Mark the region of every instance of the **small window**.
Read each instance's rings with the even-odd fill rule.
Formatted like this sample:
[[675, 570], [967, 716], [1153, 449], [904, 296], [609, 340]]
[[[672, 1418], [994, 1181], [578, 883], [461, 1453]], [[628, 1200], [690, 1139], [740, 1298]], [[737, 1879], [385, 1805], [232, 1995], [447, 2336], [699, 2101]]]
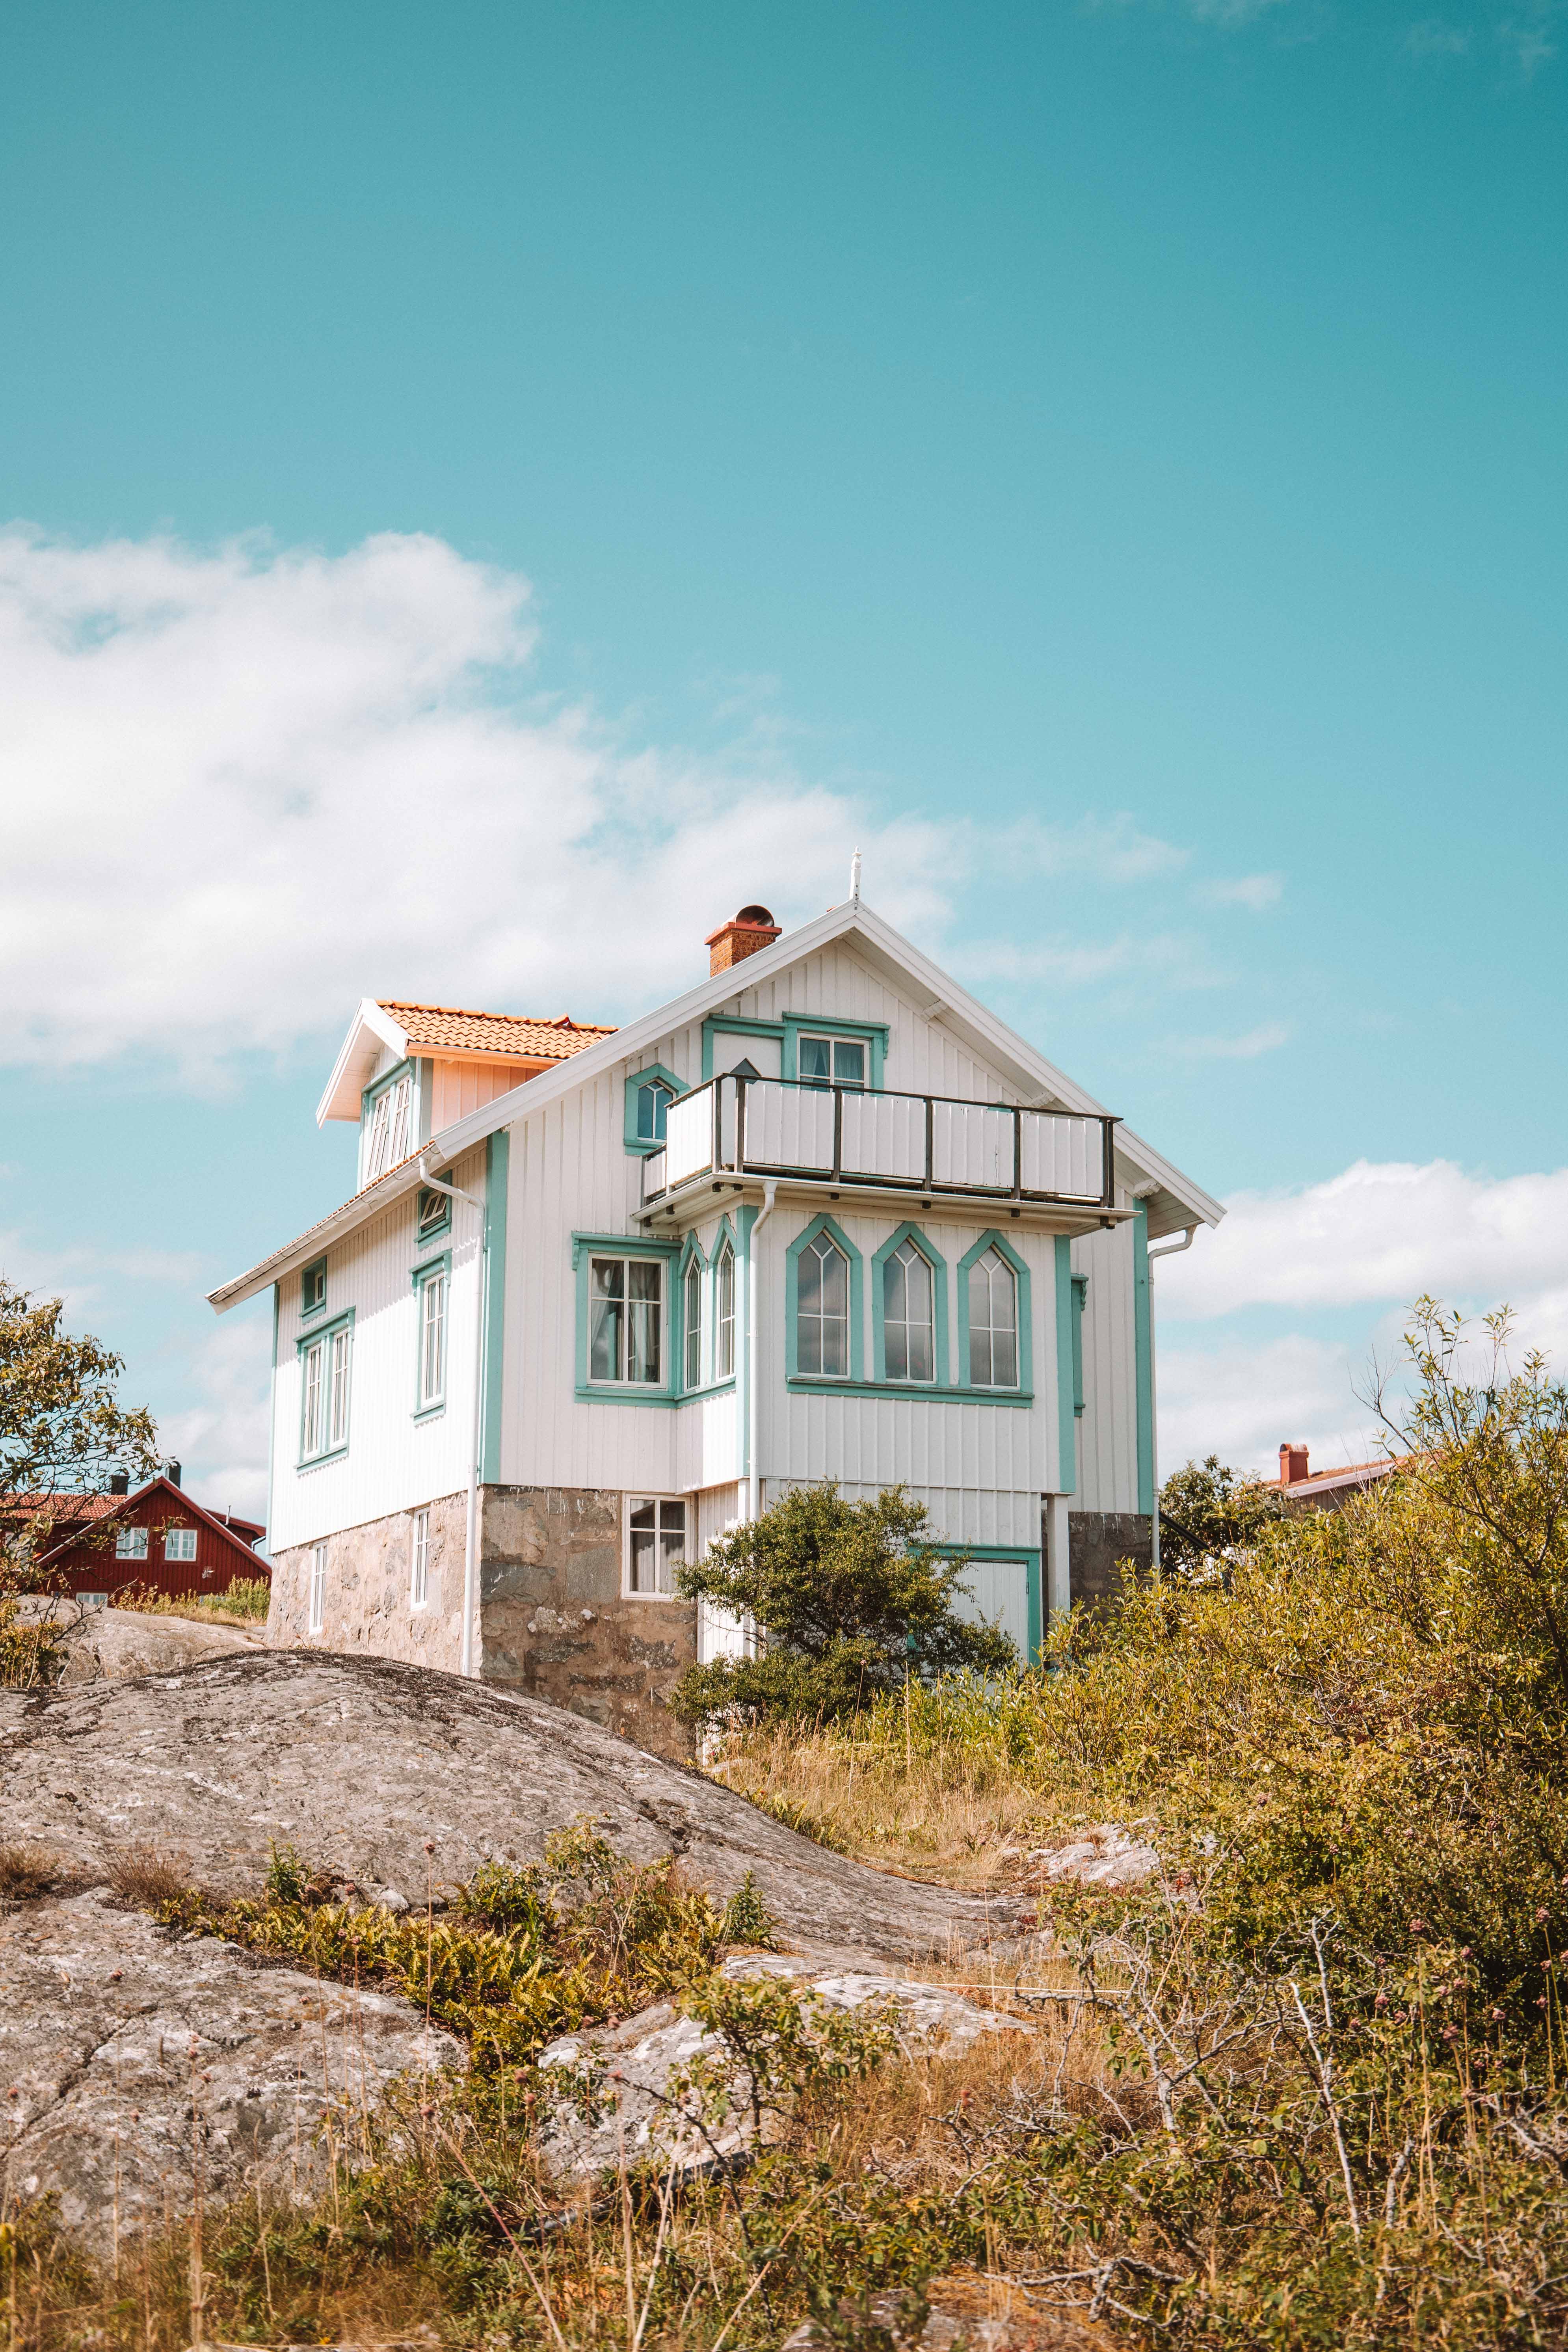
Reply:
[[324, 1256], [304, 1269], [301, 1278], [301, 1312], [305, 1317], [316, 1313], [325, 1306], [327, 1294], [327, 1262]]
[[658, 1386], [662, 1378], [663, 1263], [658, 1259], [594, 1257], [590, 1268], [589, 1376], [592, 1381]]
[[701, 1385], [701, 1333], [702, 1291], [701, 1268], [699, 1261], [694, 1255], [689, 1263], [684, 1280], [684, 1349], [683, 1379], [687, 1391], [694, 1391]]
[[412, 1100], [412, 1078], [406, 1072], [377, 1096], [372, 1109], [363, 1181], [369, 1184], [407, 1158], [411, 1146]]
[[651, 1077], [637, 1087], [635, 1129], [639, 1141], [662, 1142], [666, 1138], [668, 1108], [675, 1097], [675, 1089], [660, 1077]]
[[167, 1561], [181, 1562], [195, 1562], [196, 1556], [196, 1532], [195, 1528], [173, 1528], [166, 1530], [164, 1537], [164, 1557]]
[[444, 1402], [448, 1293], [448, 1276], [444, 1265], [426, 1276], [418, 1287], [419, 1317], [418, 1411], [427, 1411]]
[[931, 1381], [934, 1378], [934, 1299], [932, 1268], [912, 1241], [907, 1238], [882, 1265], [885, 1374], [890, 1381]]
[[686, 1559], [687, 1505], [682, 1499], [632, 1496], [628, 1498], [627, 1592], [654, 1597], [673, 1597], [675, 1592], [675, 1568]]
[[727, 1237], [721, 1246], [715, 1266], [715, 1325], [714, 1379], [718, 1381], [732, 1378], [735, 1368], [735, 1251]]
[[417, 1239], [422, 1242], [447, 1229], [450, 1224], [451, 1196], [431, 1187], [422, 1187], [419, 1192], [417, 1212]]
[[835, 1086], [863, 1089], [867, 1084], [866, 1070], [867, 1047], [862, 1041], [804, 1034], [798, 1040], [798, 1075], [802, 1080], [817, 1087]]
[[1002, 1388], [1016, 1387], [1018, 1381], [1017, 1290], [1016, 1274], [994, 1246], [990, 1246], [969, 1269], [969, 1375], [972, 1385]]
[[422, 1609], [426, 1605], [428, 1582], [429, 1529], [429, 1511], [427, 1507], [414, 1512], [411, 1522], [411, 1556], [410, 1604], [413, 1609]]
[[121, 1528], [116, 1534], [115, 1556], [121, 1559], [146, 1560], [149, 1555], [149, 1535], [146, 1528]]
[[798, 1371], [809, 1376], [847, 1377], [849, 1359], [849, 1267], [842, 1251], [824, 1234], [805, 1244], [796, 1264]]
[[313, 1547], [311, 1554], [308, 1632], [319, 1634], [323, 1629], [327, 1559], [327, 1544], [320, 1543]]

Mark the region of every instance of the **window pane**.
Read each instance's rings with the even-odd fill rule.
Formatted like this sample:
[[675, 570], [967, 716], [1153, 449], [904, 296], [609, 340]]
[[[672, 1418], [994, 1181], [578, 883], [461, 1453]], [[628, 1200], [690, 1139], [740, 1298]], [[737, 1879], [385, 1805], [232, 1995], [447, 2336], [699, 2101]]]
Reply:
[[167, 1560], [174, 1561], [194, 1562], [196, 1557], [196, 1531], [193, 1529], [172, 1528], [166, 1531], [164, 1540], [164, 1556]]
[[629, 1583], [634, 1593], [650, 1591], [655, 1589], [658, 1506], [653, 1501], [639, 1501], [634, 1503], [629, 1515], [630, 1544]]
[[832, 1075], [830, 1041], [825, 1038], [803, 1036], [798, 1041], [798, 1074], [802, 1080], [825, 1085], [830, 1082]]
[[970, 1379], [974, 1385], [1003, 1387], [1017, 1385], [1016, 1281], [1013, 1271], [993, 1246], [976, 1262], [970, 1270]]
[[142, 1528], [120, 1529], [116, 1540], [116, 1556], [121, 1559], [143, 1559], [148, 1557], [148, 1531]]
[[349, 1402], [349, 1373], [351, 1333], [346, 1328], [331, 1335], [331, 1355], [330, 1445], [334, 1448], [346, 1442]]
[[701, 1270], [694, 1258], [689, 1265], [685, 1282], [685, 1349], [684, 1382], [687, 1390], [694, 1390], [700, 1385], [701, 1358]]
[[676, 1563], [685, 1559], [686, 1506], [681, 1501], [663, 1501], [658, 1507], [659, 1529], [658, 1554], [659, 1591], [672, 1595], [675, 1589], [674, 1567]]
[[446, 1317], [447, 1282], [445, 1272], [430, 1276], [423, 1286], [423, 1327], [421, 1360], [421, 1402], [427, 1403], [440, 1401], [444, 1394]]
[[726, 1241], [720, 1256], [717, 1271], [718, 1301], [714, 1377], [719, 1380], [731, 1377], [734, 1370], [735, 1258], [733, 1251]]
[[305, 1394], [303, 1423], [303, 1451], [307, 1457], [321, 1451], [321, 1386], [324, 1347], [319, 1342], [307, 1350], [304, 1361]]
[[625, 1261], [595, 1258], [592, 1261], [590, 1285], [590, 1379], [603, 1381], [619, 1381], [623, 1376]]
[[820, 1235], [803, 1251], [797, 1263], [796, 1304], [798, 1370], [807, 1375], [844, 1377], [847, 1370], [848, 1341], [848, 1265], [841, 1251], [825, 1235]]
[[668, 1106], [673, 1097], [671, 1089], [660, 1080], [651, 1080], [638, 1087], [637, 1097], [637, 1132], [639, 1139], [662, 1141], [666, 1139]]
[[834, 1074], [836, 1082], [842, 1086], [863, 1087], [865, 1084], [865, 1046], [860, 1041], [836, 1041], [834, 1047]]
[[657, 1384], [660, 1379], [663, 1264], [656, 1260], [631, 1260], [626, 1266], [629, 1304], [626, 1336], [627, 1358], [626, 1377], [629, 1381]]
[[931, 1268], [912, 1241], [906, 1241], [884, 1264], [884, 1368], [888, 1379], [931, 1381], [934, 1376], [933, 1284]]

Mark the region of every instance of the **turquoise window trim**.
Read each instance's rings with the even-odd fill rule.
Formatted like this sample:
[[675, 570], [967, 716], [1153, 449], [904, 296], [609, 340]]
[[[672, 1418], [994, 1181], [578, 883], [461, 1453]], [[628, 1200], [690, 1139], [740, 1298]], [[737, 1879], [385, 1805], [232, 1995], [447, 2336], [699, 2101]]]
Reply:
[[[312, 1471], [329, 1462], [343, 1458], [349, 1451], [350, 1437], [346, 1434], [342, 1444], [308, 1456], [304, 1451], [305, 1382], [301, 1374], [298, 1418], [296, 1467], [298, 1472]], [[353, 1329], [357, 1310], [352, 1307], [326, 1321], [314, 1324], [295, 1340], [297, 1363], [301, 1361], [306, 1351], [319, 1344], [329, 1343], [333, 1334], [343, 1328]], [[344, 1423], [352, 1431], [353, 1373], [353, 1350], [351, 1346], [349, 1366], [349, 1406]], [[325, 1358], [330, 1380], [330, 1344]]]
[[1026, 1666], [1038, 1664], [1043, 1637], [1044, 1618], [1041, 1548], [994, 1546], [977, 1544], [945, 1543], [932, 1548], [947, 1558], [963, 1556], [973, 1560], [1022, 1561], [1026, 1567]]
[[672, 1368], [672, 1386], [680, 1397], [700, 1393], [706, 1384], [700, 1379], [694, 1389], [687, 1390], [684, 1378], [687, 1333], [686, 1318], [686, 1285], [689, 1268], [695, 1262], [702, 1276], [703, 1305], [700, 1309], [700, 1329], [704, 1337], [701, 1345], [705, 1355], [708, 1318], [706, 1302], [709, 1261], [694, 1231], [687, 1233], [675, 1272], [675, 1297], [671, 1307], [679, 1306], [679, 1317], [672, 1316], [672, 1322], [678, 1320], [677, 1362]]
[[814, 1017], [786, 1013], [783, 1018], [784, 1045], [782, 1076], [790, 1081], [798, 1078], [798, 1042], [801, 1033], [865, 1042], [869, 1045], [869, 1088], [879, 1092], [882, 1088], [889, 1025], [834, 1017]]
[[[449, 1375], [452, 1286], [451, 1282], [452, 1251], [448, 1248], [434, 1256], [421, 1261], [411, 1272], [411, 1288], [416, 1300], [415, 1320], [415, 1371], [414, 1402], [411, 1417], [418, 1424], [442, 1417], [447, 1408], [447, 1380]], [[447, 1280], [446, 1352], [442, 1396], [426, 1403], [420, 1403], [420, 1370], [423, 1342], [423, 1291], [430, 1279], [443, 1274]]]
[[[873, 1384], [918, 1394], [950, 1387], [948, 1308], [949, 1271], [947, 1262], [918, 1224], [908, 1221], [898, 1227], [872, 1257]], [[907, 1241], [912, 1242], [931, 1270], [933, 1298], [933, 1381], [889, 1381], [886, 1370], [884, 1268], [887, 1261]]]
[[[668, 1409], [683, 1401], [678, 1387], [679, 1369], [675, 1361], [675, 1314], [671, 1294], [681, 1247], [676, 1240], [656, 1241], [644, 1236], [574, 1233], [572, 1237], [576, 1300], [575, 1395], [580, 1402]], [[665, 1377], [660, 1385], [595, 1383], [589, 1381], [589, 1287], [591, 1258], [595, 1255], [658, 1259], [666, 1265], [661, 1335]]]
[[[864, 1381], [863, 1343], [864, 1310], [864, 1264], [862, 1255], [834, 1219], [825, 1213], [816, 1215], [786, 1251], [785, 1380], [840, 1393]], [[847, 1380], [824, 1375], [801, 1375], [798, 1361], [798, 1263], [806, 1245], [826, 1234], [847, 1257], [849, 1268], [849, 1369]], [[900, 1383], [896, 1392], [929, 1394], [929, 1390]], [[751, 1304], [748, 1282], [748, 1316]]]
[[1132, 1223], [1134, 1334], [1135, 1352], [1138, 1507], [1139, 1514], [1152, 1517], [1154, 1507], [1154, 1451], [1152, 1307], [1146, 1203], [1138, 1202]]
[[626, 1076], [625, 1082], [624, 1110], [624, 1139], [626, 1151], [643, 1158], [663, 1148], [662, 1139], [639, 1138], [637, 1122], [637, 1097], [639, 1089], [652, 1080], [659, 1080], [671, 1088], [673, 1096], [678, 1097], [689, 1091], [686, 1081], [660, 1063], [652, 1063]]
[[[327, 1308], [327, 1256], [323, 1255], [300, 1270], [300, 1321], [303, 1323], [325, 1313]], [[311, 1278], [319, 1273], [321, 1277], [321, 1296], [315, 1305], [307, 1307], [304, 1303]]]
[[1054, 1263], [1055, 1290], [1055, 1325], [1058, 1458], [1057, 1493], [1076, 1492], [1077, 1441], [1073, 1381], [1074, 1290], [1070, 1259], [1071, 1243], [1067, 1235], [1055, 1236]]
[[1072, 1339], [1071, 1352], [1073, 1408], [1075, 1418], [1081, 1418], [1085, 1410], [1083, 1323], [1089, 1278], [1085, 1275], [1075, 1275], [1071, 1277], [1073, 1300]]
[[711, 1016], [702, 1024], [702, 1079], [705, 1084], [713, 1076], [713, 1039], [718, 1034], [771, 1038], [780, 1043], [782, 1071], [784, 1028], [783, 1022], [765, 1022], [738, 1017]]
[[[728, 1212], [721, 1215], [708, 1264], [710, 1271], [718, 1266], [726, 1241], [730, 1243], [735, 1263], [733, 1346], [737, 1370], [741, 1361], [745, 1327], [745, 1300], [743, 1291], [742, 1246]], [[718, 1320], [719, 1296], [717, 1280], [709, 1282], [708, 1344], [710, 1363], [716, 1365], [718, 1359]]]
[[[452, 1203], [450, 1195], [440, 1192], [428, 1186], [419, 1186], [416, 1192], [416, 1217], [415, 1238], [416, 1251], [423, 1250], [432, 1242], [450, 1233], [452, 1222]], [[427, 1224], [422, 1220], [422, 1207], [427, 1198], [443, 1203], [443, 1213], [437, 1220]], [[446, 1181], [452, 1181], [447, 1171]]]
[[786, 1373], [786, 1387], [792, 1391], [840, 1394], [858, 1397], [900, 1399], [913, 1402], [961, 1403], [979, 1406], [1031, 1409], [1037, 1401], [1032, 1391], [997, 1390], [923, 1383]]
[[[971, 1399], [1009, 1402], [1023, 1395], [1032, 1402], [1034, 1389], [1032, 1281], [1028, 1265], [998, 1229], [989, 1229], [982, 1233], [960, 1260], [957, 1270], [958, 1383], [963, 1393]], [[973, 1384], [970, 1379], [969, 1276], [973, 1265], [993, 1245], [1009, 1266], [1016, 1276], [1018, 1343], [1018, 1385], [1016, 1391]]]
[[487, 1139], [486, 1152], [483, 1275], [484, 1353], [481, 1475], [488, 1484], [500, 1480], [504, 1376], [504, 1318], [508, 1205], [510, 1175], [510, 1129], [500, 1129]]

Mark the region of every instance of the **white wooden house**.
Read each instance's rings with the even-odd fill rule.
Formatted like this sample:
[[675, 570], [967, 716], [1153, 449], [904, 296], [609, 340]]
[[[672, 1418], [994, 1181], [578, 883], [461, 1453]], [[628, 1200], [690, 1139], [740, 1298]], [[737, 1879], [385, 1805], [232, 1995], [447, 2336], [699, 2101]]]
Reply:
[[1154, 1370], [1148, 1261], [1151, 1240], [1218, 1222], [1220, 1207], [857, 899], [784, 936], [754, 907], [711, 936], [710, 976], [682, 998], [617, 1030], [366, 1000], [356, 1013], [318, 1114], [361, 1126], [360, 1189], [345, 1205], [211, 1297], [219, 1313], [268, 1288], [274, 1299], [270, 1638], [402, 1657], [505, 1682], [574, 1708], [652, 1747], [680, 1747], [662, 1696], [686, 1664], [738, 1638], [672, 1596], [671, 1566], [796, 1483], [833, 1478], [852, 1496], [902, 1481], [927, 1504], [942, 1540], [972, 1555], [972, 1604], [1033, 1653], [1048, 1613], [1104, 1587], [1115, 1559], [1150, 1554], [1155, 1482]]

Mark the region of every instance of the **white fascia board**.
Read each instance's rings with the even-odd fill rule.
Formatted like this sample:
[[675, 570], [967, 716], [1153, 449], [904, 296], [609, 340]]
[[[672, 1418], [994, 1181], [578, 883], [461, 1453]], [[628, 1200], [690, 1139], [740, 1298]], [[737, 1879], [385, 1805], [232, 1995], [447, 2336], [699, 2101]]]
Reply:
[[399, 1060], [406, 1056], [409, 1040], [405, 1032], [374, 1000], [362, 999], [317, 1109], [316, 1121], [319, 1127], [332, 1119], [357, 1121], [361, 1115], [361, 1097], [365, 1079], [355, 1074], [363, 1068], [365, 1057], [364, 1037], [367, 1032], [381, 1044], [389, 1046]]

